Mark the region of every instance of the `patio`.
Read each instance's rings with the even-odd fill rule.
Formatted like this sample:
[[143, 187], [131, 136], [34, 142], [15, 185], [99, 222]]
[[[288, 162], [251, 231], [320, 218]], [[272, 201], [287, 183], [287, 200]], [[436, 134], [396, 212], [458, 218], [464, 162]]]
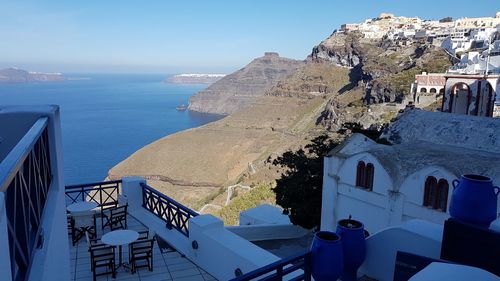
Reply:
[[[128, 269], [127, 271], [122, 267], [118, 268], [116, 279], [113, 279], [111, 275], [103, 276], [98, 276], [96, 280], [122, 280], [133, 281], [138, 280], [142, 281], [151, 280], [159, 281], [163, 280], [184, 281], [215, 281], [216, 279], [197, 266], [189, 260], [173, 249], [163, 249], [163, 253], [160, 249], [156, 241], [153, 250], [153, 271], [150, 271], [146, 268], [138, 269], [136, 273], [132, 274]], [[83, 238], [74, 247], [70, 240], [71, 276], [74, 281], [92, 280], [92, 272], [90, 268], [90, 257], [86, 240]], [[127, 217], [128, 223], [128, 229], [139, 231], [147, 230], [148, 229], [132, 216], [129, 213]], [[105, 228], [104, 233], [101, 227], [101, 220], [97, 218], [97, 236], [100, 237], [105, 233], [110, 232], [109, 228]], [[128, 261], [128, 247], [123, 245], [123, 258], [124, 262]]]

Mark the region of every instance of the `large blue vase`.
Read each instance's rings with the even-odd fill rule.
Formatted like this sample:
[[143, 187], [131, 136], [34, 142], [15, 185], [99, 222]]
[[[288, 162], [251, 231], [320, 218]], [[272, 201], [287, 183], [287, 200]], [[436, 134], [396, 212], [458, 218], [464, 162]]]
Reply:
[[343, 265], [343, 261], [341, 241], [339, 236], [335, 232], [320, 231], [315, 234], [311, 247], [311, 260], [312, 262], [311, 267], [312, 275], [315, 281], [329, 281], [336, 280], [341, 276]]
[[340, 278], [344, 281], [353, 281], [357, 280], [357, 271], [365, 259], [366, 253], [366, 245], [364, 227], [362, 223], [358, 221], [350, 219], [339, 220], [336, 233], [341, 237], [342, 243], [344, 262], [343, 272]]
[[489, 227], [490, 223], [497, 218], [497, 198], [500, 188], [493, 185], [491, 178], [485, 176], [469, 174], [470, 175], [462, 175], [460, 180], [454, 180], [453, 185], [454, 189], [452, 194], [449, 211], [451, 216], [457, 220], [483, 227]]

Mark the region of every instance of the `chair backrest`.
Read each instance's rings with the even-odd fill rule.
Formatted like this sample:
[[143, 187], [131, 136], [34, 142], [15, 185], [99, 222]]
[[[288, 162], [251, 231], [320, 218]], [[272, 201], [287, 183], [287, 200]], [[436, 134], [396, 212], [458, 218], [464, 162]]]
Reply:
[[113, 207], [110, 211], [111, 213], [111, 217], [114, 218], [125, 217], [127, 212], [127, 205], [123, 205], [125, 206], [121, 206], [114, 208]]
[[139, 240], [130, 244], [130, 250], [132, 253], [136, 253], [150, 251], [152, 252], [153, 247], [154, 243], [154, 239], [148, 239], [146, 240]]
[[115, 257], [115, 246], [103, 245], [99, 245], [101, 246], [93, 246], [89, 247], [89, 249], [92, 263], [94, 263], [95, 258], [96, 259], [114, 259]]

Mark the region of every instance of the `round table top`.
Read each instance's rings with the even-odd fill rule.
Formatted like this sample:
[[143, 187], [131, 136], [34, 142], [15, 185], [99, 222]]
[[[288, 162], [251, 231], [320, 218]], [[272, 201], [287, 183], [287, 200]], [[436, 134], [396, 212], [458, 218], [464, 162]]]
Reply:
[[69, 212], [75, 213], [73, 212], [84, 212], [89, 211], [97, 207], [99, 205], [95, 202], [89, 202], [83, 201], [85, 202], [80, 202], [74, 203], [66, 207]]
[[102, 236], [101, 241], [105, 244], [109, 245], [118, 246], [127, 244], [131, 243], [135, 241], [139, 238], [139, 233], [133, 230], [116, 230], [105, 234]]

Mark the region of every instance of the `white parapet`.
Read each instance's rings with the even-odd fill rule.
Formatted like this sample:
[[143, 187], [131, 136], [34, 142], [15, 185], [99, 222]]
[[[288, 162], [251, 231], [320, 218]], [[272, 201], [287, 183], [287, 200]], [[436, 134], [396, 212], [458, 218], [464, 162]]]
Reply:
[[239, 216], [240, 225], [249, 225], [268, 224], [291, 225], [290, 219], [287, 215], [283, 214], [283, 210], [277, 207], [268, 204], [264, 204], [241, 212]]
[[188, 257], [195, 263], [219, 280], [229, 280], [236, 277], [236, 272], [239, 271], [244, 274], [279, 260], [278, 257], [263, 249], [253, 244], [247, 240], [227, 230], [221, 220], [211, 215], [200, 215], [189, 220], [189, 238], [191, 242], [192, 250]]
[[440, 252], [443, 229], [440, 225], [421, 220], [412, 220], [398, 226], [388, 228], [374, 234], [366, 239], [366, 256], [365, 261], [359, 269], [360, 272], [372, 278], [382, 281], [388, 281], [393, 280], [397, 251], [402, 251], [436, 259], [440, 259]]

